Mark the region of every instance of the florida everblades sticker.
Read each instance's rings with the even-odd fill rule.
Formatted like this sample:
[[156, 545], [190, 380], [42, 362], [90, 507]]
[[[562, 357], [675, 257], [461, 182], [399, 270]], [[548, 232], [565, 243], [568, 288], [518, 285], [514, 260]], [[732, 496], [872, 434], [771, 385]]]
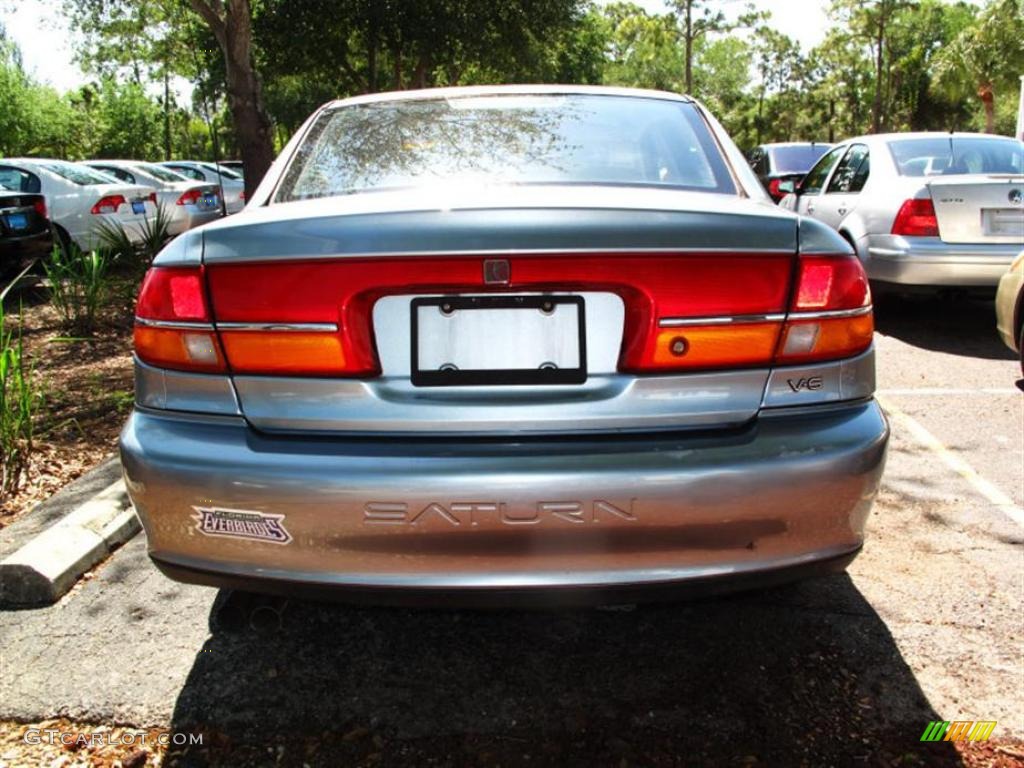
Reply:
[[285, 516], [281, 514], [271, 514], [253, 511], [218, 508], [209, 508], [193, 507], [196, 511], [197, 530], [206, 536], [249, 539], [279, 544], [287, 544], [293, 539], [285, 528], [283, 522]]

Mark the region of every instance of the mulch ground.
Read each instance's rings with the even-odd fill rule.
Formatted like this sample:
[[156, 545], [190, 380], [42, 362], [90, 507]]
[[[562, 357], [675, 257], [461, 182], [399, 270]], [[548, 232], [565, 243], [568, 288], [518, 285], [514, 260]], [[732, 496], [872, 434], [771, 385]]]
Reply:
[[33, 289], [6, 298], [9, 324], [16, 324], [20, 305], [25, 353], [32, 361], [36, 378], [41, 384], [45, 401], [38, 411], [35, 444], [28, 468], [16, 492], [0, 499], [0, 529], [115, 452], [118, 433], [131, 407], [133, 396], [133, 379], [131, 359], [131, 323], [135, 277], [116, 276], [111, 279], [111, 294], [94, 334], [86, 338], [70, 337], [61, 327], [59, 315], [49, 303], [45, 289]]

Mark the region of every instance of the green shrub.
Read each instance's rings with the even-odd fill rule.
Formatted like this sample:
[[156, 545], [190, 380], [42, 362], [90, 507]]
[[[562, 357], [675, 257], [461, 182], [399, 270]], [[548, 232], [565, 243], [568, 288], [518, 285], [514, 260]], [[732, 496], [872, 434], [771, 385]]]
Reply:
[[67, 332], [77, 335], [90, 336], [95, 328], [98, 313], [108, 294], [107, 276], [113, 257], [102, 251], [82, 252], [73, 244], [66, 253], [56, 246], [43, 266], [50, 282], [52, 301], [60, 316], [62, 325]]
[[17, 489], [26, 470], [33, 445], [34, 420], [36, 412], [42, 400], [42, 395], [31, 366], [24, 357], [20, 321], [17, 334], [6, 328], [6, 319], [0, 294], [0, 459], [2, 466], [0, 477], [0, 497], [5, 497]]
[[168, 231], [171, 215], [163, 204], [157, 206], [156, 216], [151, 219], [147, 219], [137, 227], [138, 239], [134, 240], [129, 235], [123, 225], [105, 220], [100, 222], [95, 229], [95, 233], [101, 244], [101, 249], [116, 258], [123, 264], [137, 266], [141, 272], [149, 267], [155, 257], [170, 238]]

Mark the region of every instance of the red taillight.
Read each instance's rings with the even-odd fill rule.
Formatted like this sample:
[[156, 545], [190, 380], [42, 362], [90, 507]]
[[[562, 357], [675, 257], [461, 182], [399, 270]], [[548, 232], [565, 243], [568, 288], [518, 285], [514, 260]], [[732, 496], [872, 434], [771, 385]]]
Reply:
[[776, 201], [780, 200], [784, 195], [780, 192], [779, 187], [781, 180], [777, 178], [769, 179], [768, 190], [769, 195]]
[[46, 206], [45, 199], [40, 199], [34, 202], [33, 207], [36, 213], [42, 218], [47, 218], [47, 210]]
[[188, 190], [181, 195], [176, 202], [177, 205], [181, 205], [196, 204], [202, 196], [202, 191], [197, 188]]
[[905, 201], [899, 210], [893, 223], [891, 233], [896, 235], [913, 236], [939, 236], [939, 230], [933, 202], [929, 197], [922, 199], [909, 199]]
[[134, 344], [136, 353], [143, 362], [165, 368], [205, 372], [223, 372], [225, 367], [219, 343], [213, 328], [206, 300], [202, 268], [157, 268], [149, 269], [144, 279], [136, 306], [136, 321], [134, 331]]
[[868, 280], [859, 259], [851, 255], [831, 255], [827, 256], [803, 256], [800, 260], [796, 286], [776, 358], [778, 364], [791, 364], [851, 357], [864, 351], [871, 345], [874, 329]]
[[244, 190], [239, 194], [239, 200], [245, 202], [247, 198], [246, 199], [246, 194]]
[[158, 203], [157, 196], [156, 192], [151, 192], [147, 197], [147, 199], [155, 205], [159, 204]]
[[91, 214], [107, 214], [116, 213], [119, 207], [127, 202], [123, 195], [118, 194], [116, 195], [109, 195], [104, 197], [97, 201], [91, 209]]

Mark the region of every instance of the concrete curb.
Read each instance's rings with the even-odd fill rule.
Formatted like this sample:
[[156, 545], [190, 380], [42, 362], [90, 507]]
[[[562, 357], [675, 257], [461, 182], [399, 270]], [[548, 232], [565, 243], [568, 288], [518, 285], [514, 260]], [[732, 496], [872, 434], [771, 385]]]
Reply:
[[104, 559], [112, 550], [132, 537], [140, 530], [140, 524], [128, 499], [123, 480], [118, 480], [99, 492], [0, 562], [0, 606], [27, 606], [51, 604], [67, 593], [86, 571]]

